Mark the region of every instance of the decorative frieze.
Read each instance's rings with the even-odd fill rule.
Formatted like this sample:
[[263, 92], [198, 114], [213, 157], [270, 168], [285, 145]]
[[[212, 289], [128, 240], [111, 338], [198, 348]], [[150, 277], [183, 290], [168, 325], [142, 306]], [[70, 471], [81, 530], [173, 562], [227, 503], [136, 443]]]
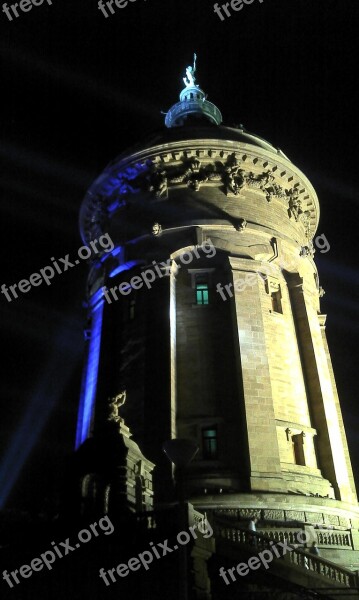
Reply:
[[329, 523], [328, 524], [337, 526], [340, 525], [339, 517], [337, 515], [333, 515], [329, 514], [328, 515], [324, 515], [324, 519], [325, 523]]
[[130, 196], [139, 193], [148, 194], [149, 200], [167, 200], [172, 189], [178, 186], [187, 187], [197, 193], [203, 185], [217, 186], [228, 197], [237, 197], [242, 195], [245, 190], [253, 190], [263, 193], [267, 202], [271, 204], [275, 200], [282, 200], [286, 205], [289, 218], [302, 223], [309, 240], [312, 214], [315, 208], [308, 192], [290, 172], [279, 170], [277, 165], [262, 159], [224, 150], [198, 149], [188, 149], [181, 151], [163, 153], [127, 166], [111, 165], [88, 193], [83, 206], [82, 221], [85, 236], [88, 240], [97, 238], [107, 229], [112, 213], [131, 202]]
[[286, 511], [286, 521], [294, 521], [305, 522], [305, 515], [304, 511]]
[[233, 156], [232, 159], [228, 161], [224, 168], [223, 179], [227, 196], [231, 193], [236, 196], [238, 195], [240, 191], [244, 186], [246, 182], [244, 171], [241, 167], [239, 161]]
[[284, 521], [284, 510], [269, 509], [265, 509], [264, 511], [263, 509], [263, 517], [265, 520]]
[[[305, 518], [306, 522], [310, 523], [317, 524], [323, 523], [323, 515], [322, 513], [306, 512], [305, 514]], [[338, 520], [337, 523], [338, 525]]]
[[159, 168], [154, 165], [150, 166], [149, 187], [149, 191], [157, 198], [163, 197], [168, 198], [168, 180], [166, 170]]

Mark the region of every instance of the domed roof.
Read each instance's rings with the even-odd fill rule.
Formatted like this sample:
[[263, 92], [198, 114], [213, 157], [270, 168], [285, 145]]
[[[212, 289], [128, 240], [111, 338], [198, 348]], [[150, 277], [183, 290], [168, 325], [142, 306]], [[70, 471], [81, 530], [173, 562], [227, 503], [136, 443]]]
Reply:
[[[110, 162], [88, 191], [81, 209], [80, 219], [82, 236], [86, 242], [102, 234], [114, 214], [121, 208], [129, 206], [128, 197], [134, 195], [141, 206], [141, 196], [150, 194], [158, 200], [167, 197], [169, 187], [189, 187], [193, 192], [198, 192], [202, 184], [213, 188], [219, 185], [221, 193], [238, 195], [239, 188], [245, 186], [260, 190], [269, 204], [275, 198], [282, 203], [285, 216], [303, 224], [306, 237], [315, 234], [319, 216], [319, 204], [315, 191], [308, 180], [283, 152], [261, 137], [248, 131], [242, 126], [226, 126], [222, 124], [222, 116], [218, 108], [207, 100], [206, 95], [196, 83], [196, 55], [193, 67], [187, 67], [179, 102], [171, 107], [165, 117], [165, 126], [126, 150]], [[152, 207], [157, 203], [153, 201], [147, 204]]]
[[[259, 136], [249, 132], [241, 124], [239, 127], [223, 125], [221, 112], [215, 105], [207, 100], [207, 96], [196, 83], [196, 55], [194, 55], [194, 65], [186, 67], [186, 75], [183, 79], [185, 86], [182, 90], [179, 97], [180, 101], [173, 105], [165, 115], [165, 127], [155, 132], [135, 146], [130, 148], [131, 151], [164, 145], [168, 143], [202, 139], [207, 140], [211, 139], [237, 142], [254, 146], [281, 156], [289, 160], [283, 152]], [[122, 153], [116, 160], [122, 159]]]
[[[206, 140], [214, 139], [237, 142], [254, 146], [281, 156], [289, 160], [289, 158], [280, 150], [264, 139], [257, 135], [249, 132], [242, 126], [238, 127], [211, 124], [205, 117], [189, 117], [183, 125], [170, 128], [163, 128], [154, 132], [130, 150], [135, 151], [137, 147], [143, 149], [168, 143], [201, 139]], [[129, 153], [127, 148], [126, 153]]]

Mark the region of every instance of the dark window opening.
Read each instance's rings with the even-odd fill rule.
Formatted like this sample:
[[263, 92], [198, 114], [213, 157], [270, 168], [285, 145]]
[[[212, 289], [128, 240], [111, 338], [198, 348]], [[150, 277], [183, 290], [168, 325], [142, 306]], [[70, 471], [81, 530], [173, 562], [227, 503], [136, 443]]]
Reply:
[[297, 435], [293, 435], [292, 437], [292, 441], [294, 460], [295, 464], [298, 465], [305, 466], [304, 445], [304, 441], [303, 434], [299, 434]]
[[144, 479], [141, 475], [137, 475], [135, 479], [135, 493], [136, 505], [136, 509], [138, 512], [142, 512], [145, 508], [145, 498], [144, 494], [145, 490]]
[[217, 426], [212, 426], [207, 428], [202, 429], [202, 438], [203, 460], [216, 460], [218, 453]]
[[277, 291], [275, 291], [271, 293], [272, 307], [273, 312], [283, 314], [282, 304], [281, 297], [280, 289]]

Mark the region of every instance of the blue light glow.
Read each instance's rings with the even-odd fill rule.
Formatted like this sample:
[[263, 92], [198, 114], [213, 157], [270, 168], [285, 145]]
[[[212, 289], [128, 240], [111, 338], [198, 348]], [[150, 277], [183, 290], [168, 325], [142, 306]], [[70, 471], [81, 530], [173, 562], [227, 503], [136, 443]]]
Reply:
[[[0, 511], [4, 507], [11, 492], [30, 453], [33, 449], [52, 411], [63, 396], [80, 358], [77, 334], [65, 322], [60, 326], [61, 330], [54, 340], [55, 351], [51, 354], [41, 373], [40, 378], [27, 399], [17, 427], [13, 434], [11, 442], [0, 463]], [[63, 364], [61, 375], [59, 377], [59, 363]]]
[[109, 275], [110, 279], [114, 277], [120, 273], [131, 269], [135, 266], [136, 266], [141, 263], [139, 262], [141, 261], [130, 261], [124, 264], [117, 266]]
[[96, 396], [99, 363], [101, 342], [102, 327], [104, 300], [102, 296], [102, 290], [100, 290], [91, 298], [92, 314], [92, 321], [91, 334], [88, 347], [87, 361], [85, 366], [82, 384], [80, 403], [78, 415], [76, 438], [76, 449], [89, 437], [93, 415]]

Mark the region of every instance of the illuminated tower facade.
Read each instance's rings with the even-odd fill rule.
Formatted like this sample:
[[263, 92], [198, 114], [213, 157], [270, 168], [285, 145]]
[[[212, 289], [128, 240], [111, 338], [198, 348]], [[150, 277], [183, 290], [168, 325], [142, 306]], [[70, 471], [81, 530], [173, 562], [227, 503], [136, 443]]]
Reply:
[[165, 128], [114, 160], [92, 185], [83, 202], [80, 219], [82, 239], [88, 244], [107, 234], [115, 247], [93, 261], [88, 280], [88, 309], [87, 346], [78, 423], [77, 447], [104, 434], [118, 397], [126, 391], [126, 400], [116, 426], [130, 429], [134, 446], [128, 465], [140, 465], [140, 499], [133, 497], [133, 511], [171, 498], [172, 469], [162, 450], [163, 442], [175, 438], [192, 439], [200, 448], [186, 475], [187, 494], [196, 507], [216, 517], [242, 519], [257, 514], [264, 529], [279, 523], [284, 528], [294, 523], [313, 532], [328, 527], [348, 532], [349, 544], [320, 543], [322, 555], [352, 567], [358, 544], [359, 511], [346, 439], [325, 333], [326, 316], [320, 312], [321, 289], [314, 257], [320, 205], [311, 183], [280, 149], [244, 129], [223, 126], [221, 114], [196, 83], [194, 67], [188, 69], [179, 101], [166, 113]]

